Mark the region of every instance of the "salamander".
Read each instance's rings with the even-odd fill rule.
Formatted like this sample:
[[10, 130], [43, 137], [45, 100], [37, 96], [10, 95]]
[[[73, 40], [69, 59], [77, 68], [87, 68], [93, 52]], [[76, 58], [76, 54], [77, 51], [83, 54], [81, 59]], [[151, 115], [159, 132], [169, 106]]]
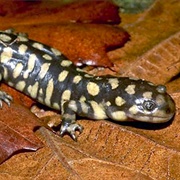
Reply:
[[[75, 141], [77, 138], [76, 131], [83, 132], [83, 127], [76, 122], [76, 115], [96, 120], [103, 119], [111, 119], [115, 121], [127, 121], [131, 120], [155, 123], [162, 123], [168, 121], [174, 116], [175, 110], [175, 104], [172, 98], [166, 91], [166, 87], [162, 85], [156, 85], [147, 81], [139, 79], [134, 79], [127, 77], [119, 77], [107, 75], [105, 76], [95, 76], [87, 73], [78, 67], [77, 67], [58, 50], [44, 44], [31, 40], [24, 33], [16, 33], [10, 30], [0, 31], [0, 79], [10, 86], [27, 95], [38, 102], [43, 104], [60, 112], [62, 117], [62, 122], [60, 128], [60, 135], [69, 134]], [[0, 91], [0, 102], [1, 108], [3, 101], [10, 105], [12, 97], [3, 91]]]

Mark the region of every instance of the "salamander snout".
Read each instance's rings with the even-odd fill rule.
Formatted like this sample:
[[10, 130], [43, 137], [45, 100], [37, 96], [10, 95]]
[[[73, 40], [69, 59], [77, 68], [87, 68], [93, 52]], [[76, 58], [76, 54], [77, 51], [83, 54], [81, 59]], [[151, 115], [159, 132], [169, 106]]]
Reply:
[[175, 104], [174, 100], [169, 96], [171, 95], [165, 94], [164, 96], [158, 95], [156, 99], [157, 109], [153, 114], [152, 112], [153, 119], [153, 123], [157, 123], [166, 122], [170, 120], [174, 115], [175, 113]]
[[174, 101], [169, 94], [167, 94], [165, 86], [160, 85], [158, 86], [157, 86], [154, 92], [145, 92], [142, 96], [135, 99], [135, 105], [130, 108], [129, 111], [128, 116], [133, 119], [135, 120], [152, 123], [161, 123], [169, 121], [174, 116], [175, 112], [175, 103]]

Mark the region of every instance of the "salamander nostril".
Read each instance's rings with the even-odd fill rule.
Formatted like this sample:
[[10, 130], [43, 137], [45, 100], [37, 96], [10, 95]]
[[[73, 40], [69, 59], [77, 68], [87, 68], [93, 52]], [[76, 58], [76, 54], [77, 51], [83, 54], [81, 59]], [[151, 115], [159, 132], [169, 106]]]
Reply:
[[171, 113], [171, 109], [169, 108], [167, 108], [166, 111], [167, 114], [170, 114]]

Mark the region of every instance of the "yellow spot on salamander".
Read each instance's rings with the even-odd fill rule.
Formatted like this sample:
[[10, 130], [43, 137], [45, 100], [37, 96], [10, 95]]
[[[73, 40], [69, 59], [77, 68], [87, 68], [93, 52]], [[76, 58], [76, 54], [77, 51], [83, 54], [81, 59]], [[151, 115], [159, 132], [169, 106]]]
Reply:
[[43, 44], [39, 43], [36, 42], [35, 44], [34, 42], [32, 46], [37, 49], [41, 50], [45, 49], [44, 48]]
[[80, 72], [84, 72], [84, 70], [79, 68], [76, 68], [76, 71]]
[[69, 108], [75, 112], [77, 112], [78, 109], [77, 106], [76, 102], [73, 100], [71, 100], [68, 105]]
[[5, 65], [8, 61], [12, 59], [13, 50], [9, 47], [5, 47], [7, 48], [4, 48], [2, 53], [1, 54], [0, 60], [2, 64], [3, 62]]
[[98, 95], [100, 91], [99, 87], [96, 83], [92, 82], [89, 82], [87, 85], [87, 90], [90, 95], [94, 96]]
[[146, 91], [148, 92], [144, 92], [143, 95], [143, 97], [147, 99], [152, 99], [152, 92]]
[[84, 76], [88, 78], [93, 78], [94, 76], [90, 74], [85, 74]]
[[129, 112], [133, 115], [137, 114], [138, 112], [138, 107], [135, 105], [133, 105], [133, 106], [129, 108]]
[[62, 99], [63, 101], [67, 101], [70, 100], [71, 95], [71, 91], [69, 90], [65, 90], [62, 94], [61, 100]]
[[33, 70], [35, 66], [35, 63], [37, 58], [35, 54], [31, 54], [28, 60], [27, 69], [24, 73], [23, 77], [26, 79], [30, 76], [29, 75]]
[[73, 80], [73, 83], [77, 84], [82, 80], [82, 76], [78, 75], [76, 75]]
[[43, 103], [44, 103], [44, 98], [43, 100], [44, 95], [43, 90], [41, 87], [38, 92], [38, 96], [37, 99], [38, 97], [38, 102]]
[[27, 89], [28, 93], [29, 91], [30, 97], [35, 98], [37, 97], [38, 87], [39, 89], [39, 83], [37, 82], [36, 81], [34, 85], [29, 85]]
[[105, 111], [102, 105], [95, 102], [96, 101], [91, 101], [90, 103], [94, 112], [94, 118], [97, 119], [103, 119], [107, 118]]
[[124, 111], [114, 111], [116, 112], [112, 112], [111, 115], [113, 120], [121, 121], [125, 121], [127, 118], [127, 117]]
[[86, 116], [87, 114], [89, 109], [88, 105], [84, 102], [80, 102], [82, 111]]
[[50, 79], [48, 82], [46, 89], [46, 93], [44, 103], [45, 101], [45, 105], [46, 103], [49, 107], [51, 104], [51, 99], [54, 89], [54, 84], [53, 79]]
[[26, 85], [25, 81], [19, 81], [16, 85], [16, 89], [20, 91], [23, 91]]
[[0, 40], [4, 41], [2, 42], [7, 42], [11, 41], [11, 37], [5, 34], [0, 34]]
[[108, 82], [111, 86], [112, 89], [116, 89], [119, 85], [119, 83], [118, 78], [109, 78]]
[[66, 78], [68, 75], [68, 71], [65, 70], [61, 72], [58, 77], [59, 82], [63, 82]]
[[23, 64], [22, 63], [18, 63], [14, 69], [13, 72], [13, 78], [17, 78], [21, 73], [23, 68]]
[[99, 81], [103, 79], [104, 78], [98, 76], [96, 77], [94, 78]]
[[110, 100], [109, 102], [108, 100], [106, 103], [107, 106], [110, 106], [111, 104]]
[[49, 69], [50, 63], [44, 63], [41, 67], [41, 69], [39, 73], [39, 76], [41, 79], [44, 78], [44, 77], [48, 71]]
[[18, 36], [18, 41], [21, 42], [26, 42], [30, 40], [25, 36], [22, 36], [22, 34]]
[[72, 63], [70, 60], [64, 60], [61, 62], [61, 66], [66, 67], [70, 66]]
[[8, 71], [6, 67], [4, 67], [3, 70], [3, 78], [6, 79], [8, 78]]
[[81, 103], [82, 102], [86, 101], [86, 97], [85, 96], [81, 96], [80, 99]]
[[117, 106], [121, 106], [127, 102], [122, 98], [119, 96], [115, 98], [115, 103]]
[[47, 54], [44, 54], [42, 57], [47, 60], [52, 60], [52, 57]]
[[61, 54], [61, 52], [56, 49], [52, 48], [51, 49], [51, 50], [53, 53], [54, 54], [57, 56], [60, 56]]
[[23, 55], [25, 54], [28, 48], [25, 44], [21, 44], [19, 47], [18, 52]]
[[125, 90], [129, 95], [131, 95], [135, 94], [135, 87], [137, 86], [133, 85], [128, 85]]
[[13, 87], [14, 85], [14, 83], [10, 82], [8, 82], [7, 81], [8, 85]]
[[61, 114], [65, 113], [64, 112], [63, 104], [67, 101], [69, 101], [71, 96], [71, 91], [70, 90], [66, 90], [62, 93], [61, 98]]
[[57, 103], [53, 103], [53, 105], [52, 105], [54, 109], [59, 110], [60, 108], [59, 104]]

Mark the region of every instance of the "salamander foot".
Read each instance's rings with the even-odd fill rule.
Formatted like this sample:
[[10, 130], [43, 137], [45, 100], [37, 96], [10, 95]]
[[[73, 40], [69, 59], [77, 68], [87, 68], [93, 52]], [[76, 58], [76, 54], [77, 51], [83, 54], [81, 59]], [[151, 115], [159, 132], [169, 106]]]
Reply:
[[10, 105], [10, 104], [13, 99], [12, 97], [5, 92], [4, 91], [0, 91], [0, 108], [2, 108], [3, 104], [3, 100], [9, 107]]
[[79, 133], [82, 133], [83, 129], [84, 128], [80, 125], [75, 123], [71, 124], [67, 123], [66, 124], [62, 124], [60, 130], [60, 136], [62, 136], [66, 134], [69, 134], [75, 142], [76, 141], [77, 141], [76, 131], [79, 131]]

